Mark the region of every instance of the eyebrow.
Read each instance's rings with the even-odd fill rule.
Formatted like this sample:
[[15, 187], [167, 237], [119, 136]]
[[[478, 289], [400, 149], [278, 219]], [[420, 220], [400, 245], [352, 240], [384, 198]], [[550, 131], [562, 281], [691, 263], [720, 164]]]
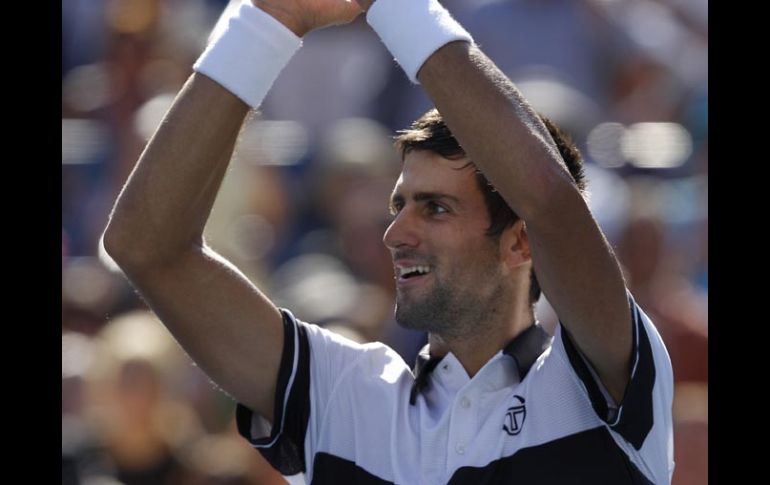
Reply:
[[[413, 195], [411, 199], [417, 202], [433, 201], [447, 199], [459, 205], [460, 201], [457, 197], [447, 194], [435, 192], [418, 192]], [[391, 208], [397, 203], [403, 203], [406, 199], [400, 194], [394, 193], [391, 197], [389, 204]]]

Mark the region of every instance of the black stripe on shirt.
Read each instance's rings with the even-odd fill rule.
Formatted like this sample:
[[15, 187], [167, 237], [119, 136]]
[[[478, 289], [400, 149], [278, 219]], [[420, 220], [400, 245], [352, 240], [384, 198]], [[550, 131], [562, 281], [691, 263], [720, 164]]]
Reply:
[[[272, 466], [285, 475], [293, 475], [306, 471], [304, 452], [304, 440], [310, 413], [310, 401], [309, 397], [310, 383], [310, 350], [305, 328], [296, 321], [291, 313], [281, 308], [284, 327], [284, 343], [279, 371], [277, 378], [274, 406], [274, 417], [270, 436], [257, 439], [251, 439], [251, 426], [253, 415], [251, 410], [239, 403], [236, 409], [236, 419], [239, 433], [251, 442]], [[295, 366], [295, 350], [298, 352]], [[284, 402], [288, 391], [288, 401]], [[295, 349], [295, 340], [299, 348]]]
[[629, 297], [632, 304], [632, 311], [634, 316], [638, 349], [637, 353], [638, 361], [631, 379], [626, 389], [620, 409], [620, 414], [617, 422], [611, 424], [611, 428], [622, 436], [638, 450], [642, 447], [645, 439], [652, 428], [654, 420], [653, 409], [653, 388], [655, 383], [656, 371], [649, 337], [642, 321], [641, 311], [630, 295]]
[[610, 423], [611, 418], [607, 402], [597, 383], [569, 333], [561, 322], [564, 347], [573, 368], [585, 386], [593, 408], [597, 415], [639, 451], [653, 425], [653, 387], [656, 374], [651, 346], [644, 326], [639, 308], [629, 292], [628, 297], [632, 318], [633, 338], [634, 346], [632, 354], [632, 373], [619, 408], [616, 422]]
[[[513, 455], [497, 459], [482, 467], [460, 467], [450, 478], [448, 485], [490, 485], [514, 483], [528, 485], [653, 485], [617, 445], [605, 427], [597, 427], [536, 446], [522, 449]], [[384, 485], [394, 483], [376, 476], [354, 462], [326, 453], [320, 452], [315, 455], [311, 485], [336, 485], [342, 483], [349, 485]], [[419, 477], [414, 477], [414, 483], [419, 483]]]
[[394, 483], [382, 479], [374, 475], [352, 461], [344, 459], [328, 453], [320, 452], [314, 456], [313, 475], [311, 485], [323, 485], [327, 484], [332, 485], [342, 484], [359, 485], [385, 485]]
[[605, 427], [599, 427], [571, 435], [540, 445], [522, 449], [513, 455], [496, 460], [483, 467], [462, 467], [454, 473], [448, 484], [455, 485], [505, 484], [509, 483], [547, 485], [652, 485], [651, 481], [646, 478], [614, 441]]

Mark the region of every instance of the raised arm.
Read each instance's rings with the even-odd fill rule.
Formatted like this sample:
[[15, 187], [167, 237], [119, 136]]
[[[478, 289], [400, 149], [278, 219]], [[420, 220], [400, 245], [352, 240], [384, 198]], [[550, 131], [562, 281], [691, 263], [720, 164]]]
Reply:
[[[255, 1], [272, 19], [257, 11], [257, 25], [264, 25], [267, 32], [262, 32], [265, 47], [254, 46], [218, 47], [213, 71], [220, 72], [223, 54], [228, 61], [240, 60], [233, 54], [259, 47], [263, 59], [244, 56], [241, 74], [238, 65], [218, 82], [197, 71], [187, 81], [144, 151], [117, 200], [104, 235], [104, 246], [155, 312], [197, 364], [223, 389], [245, 405], [272, 420], [275, 386], [283, 345], [283, 330], [279, 310], [234, 267], [204, 244], [203, 230], [230, 160], [241, 127], [250, 107], [243, 99], [257, 105], [283, 65], [276, 66], [276, 57], [285, 56], [284, 64], [300, 43], [299, 37], [313, 28], [351, 20], [360, 10], [347, 4], [337, 8], [324, 7], [324, 3], [344, 4], [344, 0], [279, 1], [281, 9], [274, 9], [270, 2]], [[238, 91], [242, 85], [249, 91], [252, 79], [261, 79], [260, 66], [246, 64], [260, 60], [275, 71], [260, 93]], [[313, 15], [319, 7], [324, 15]]]
[[518, 90], [478, 48], [467, 43], [454, 42], [445, 46], [430, 57], [417, 76], [453, 132], [470, 157], [518, 215], [525, 221], [533, 263], [542, 290], [580, 349], [593, 365], [602, 381], [617, 402], [621, 400], [629, 377], [632, 346], [631, 315], [622, 274], [613, 252], [572, 180], [548, 131]]
[[[593, 365], [602, 381], [616, 400], [621, 399], [630, 374], [632, 343], [631, 316], [622, 273], [611, 249], [569, 174], [547, 129], [515, 86], [475, 45], [465, 41], [453, 41], [431, 54], [417, 72], [417, 78], [470, 158], [496, 188], [510, 206], [525, 222], [537, 277], [546, 296], [583, 353]], [[388, 45], [388, 28], [376, 3], [367, 17], [378, 31]], [[364, 8], [369, 9], [373, 1], [360, 0]], [[414, 44], [419, 44], [420, 29], [416, 29]], [[389, 41], [394, 45], [403, 44], [403, 38]], [[403, 29], [399, 35], [409, 36], [409, 29]], [[402, 2], [406, 0], [378, 0], [378, 2]], [[407, 50], [393, 54], [408, 57]], [[394, 8], [389, 15], [400, 15]]]

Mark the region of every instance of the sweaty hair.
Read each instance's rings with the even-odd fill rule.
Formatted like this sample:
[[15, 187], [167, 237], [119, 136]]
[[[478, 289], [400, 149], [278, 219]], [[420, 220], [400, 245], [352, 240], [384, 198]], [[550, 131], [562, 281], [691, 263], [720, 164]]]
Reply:
[[[434, 108], [428, 111], [413, 123], [409, 129], [401, 130], [395, 138], [395, 146], [401, 157], [402, 161], [408, 153], [414, 150], [422, 150], [432, 152], [451, 160], [456, 160], [465, 157], [466, 153], [452, 134], [438, 111]], [[476, 169], [476, 181], [483, 195], [491, 222], [486, 234], [491, 237], [498, 238], [505, 229], [513, 225], [519, 218], [481, 172]], [[586, 185], [581, 154], [568, 135], [549, 119], [539, 114], [555, 143], [577, 188], [583, 194]], [[532, 306], [539, 300], [541, 290], [533, 268], [530, 274], [530, 282], [529, 301]]]

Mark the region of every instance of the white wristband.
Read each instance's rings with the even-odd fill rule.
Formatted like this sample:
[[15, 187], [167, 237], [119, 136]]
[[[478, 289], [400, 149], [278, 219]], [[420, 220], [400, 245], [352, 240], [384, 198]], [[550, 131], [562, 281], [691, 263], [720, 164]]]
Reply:
[[473, 42], [472, 37], [449, 13], [437, 0], [376, 0], [367, 11], [367, 21], [377, 33], [388, 49], [413, 83], [418, 84], [417, 73], [431, 54], [447, 43], [460, 40]]
[[230, 18], [225, 29], [211, 41], [206, 49], [193, 66], [194, 70], [204, 74], [220, 84], [255, 109], [260, 105], [276, 78], [302, 44], [301, 39], [285, 26], [269, 14], [254, 6], [250, 0], [245, 0]]

